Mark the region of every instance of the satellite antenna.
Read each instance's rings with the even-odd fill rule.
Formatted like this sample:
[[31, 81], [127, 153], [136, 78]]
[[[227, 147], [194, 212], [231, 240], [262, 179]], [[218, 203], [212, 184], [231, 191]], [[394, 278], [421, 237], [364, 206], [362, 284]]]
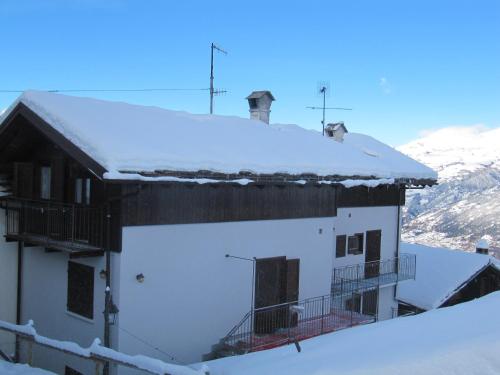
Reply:
[[308, 106], [305, 108], [316, 110], [322, 110], [322, 131], [323, 137], [325, 132], [325, 114], [326, 110], [352, 110], [351, 108], [335, 107], [326, 107], [326, 97], [330, 95], [330, 84], [327, 80], [318, 82], [317, 93], [318, 95], [322, 96], [323, 101], [323, 105], [320, 107], [312, 106]]
[[226, 93], [226, 90], [222, 90], [214, 89], [213, 80], [214, 82], [214, 50], [216, 50], [226, 55], [227, 55], [227, 52], [213, 43], [211, 43], [211, 65], [210, 86], [210, 114], [213, 114], [213, 101], [214, 95], [218, 95]]

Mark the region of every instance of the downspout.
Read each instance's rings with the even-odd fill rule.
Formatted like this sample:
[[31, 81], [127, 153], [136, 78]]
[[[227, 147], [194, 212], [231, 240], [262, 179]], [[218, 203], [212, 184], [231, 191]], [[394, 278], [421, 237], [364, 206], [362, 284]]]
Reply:
[[[16, 324], [19, 325], [21, 324], [21, 320], [22, 294], [23, 262], [23, 258], [24, 242], [22, 241], [18, 241], [17, 274], [17, 289], [16, 300], [17, 298], [16, 305]], [[17, 364], [20, 360], [20, 339], [16, 334], [15, 349], [15, 361]]]
[[[110, 239], [110, 227], [111, 229], [110, 221], [111, 217], [110, 208], [110, 203], [108, 202], [106, 206], [106, 246], [105, 257], [106, 279], [105, 298], [104, 321], [104, 346], [111, 349], [110, 334], [110, 324], [109, 319], [111, 296], [111, 262]], [[103, 371], [103, 375], [109, 375], [109, 362], [106, 362]]]
[[[397, 215], [397, 223], [396, 244], [396, 252], [395, 256], [397, 264], [396, 275], [398, 281], [399, 278], [399, 267], [400, 245], [400, 237], [401, 215], [401, 187], [402, 186], [398, 185], [398, 194]], [[398, 283], [396, 283], [396, 285], [394, 289], [394, 298], [396, 301]]]

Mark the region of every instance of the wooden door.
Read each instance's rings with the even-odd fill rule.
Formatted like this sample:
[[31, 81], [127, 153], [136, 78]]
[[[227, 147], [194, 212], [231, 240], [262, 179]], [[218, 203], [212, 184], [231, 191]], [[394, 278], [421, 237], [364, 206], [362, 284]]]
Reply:
[[254, 318], [254, 328], [256, 333], [271, 333], [284, 325], [283, 321], [287, 318], [284, 315], [285, 308], [275, 308], [265, 309], [266, 307], [273, 306], [286, 302], [287, 290], [286, 286], [287, 278], [287, 266], [286, 257], [275, 257], [256, 260], [255, 289], [255, 300], [254, 305], [256, 310]]
[[31, 199], [33, 198], [34, 180], [34, 167], [32, 163], [14, 163], [14, 192], [15, 196], [22, 198]]
[[378, 276], [380, 271], [380, 266], [379, 262], [381, 257], [381, 230], [366, 231], [366, 255], [365, 262], [367, 263], [365, 266], [365, 278], [370, 278]]

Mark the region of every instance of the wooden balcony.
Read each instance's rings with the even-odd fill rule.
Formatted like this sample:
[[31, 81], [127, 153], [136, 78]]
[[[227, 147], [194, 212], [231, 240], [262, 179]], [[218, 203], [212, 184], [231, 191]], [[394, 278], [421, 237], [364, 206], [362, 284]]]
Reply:
[[104, 250], [104, 217], [102, 209], [86, 206], [71, 204], [57, 203], [49, 201], [41, 201], [29, 200], [12, 197], [2, 198], [1, 205], [6, 212], [5, 236], [7, 240], [16, 241], [23, 241], [26, 245], [39, 246], [52, 250], [69, 252], [72, 257], [93, 256], [102, 255]]

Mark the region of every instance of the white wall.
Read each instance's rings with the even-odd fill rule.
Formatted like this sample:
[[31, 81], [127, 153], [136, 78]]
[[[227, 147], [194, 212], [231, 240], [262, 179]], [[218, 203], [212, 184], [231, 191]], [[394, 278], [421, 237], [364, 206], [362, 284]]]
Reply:
[[[73, 259], [73, 261], [94, 267], [94, 317], [92, 321], [68, 312], [66, 307], [67, 297], [67, 264], [70, 257], [64, 252], [47, 253], [43, 247], [24, 247], [23, 266], [22, 324], [25, 324], [29, 319], [33, 320], [38, 333], [55, 339], [73, 341], [85, 347], [89, 346], [97, 336], [102, 340], [105, 281], [99, 277], [100, 270], [105, 268], [104, 257]], [[68, 365], [85, 374], [93, 373], [95, 367], [91, 362], [63, 354], [50, 349], [46, 349], [35, 346], [34, 355], [34, 364], [38, 366], [60, 374], [64, 374], [64, 366]], [[112, 260], [117, 263], [115, 257]], [[113, 268], [118, 271], [117, 267]]]
[[[299, 299], [330, 294], [332, 267], [365, 262], [365, 255], [348, 255], [343, 258], [335, 258], [335, 236], [342, 234], [351, 234], [382, 229], [382, 259], [393, 258], [396, 252], [397, 207], [339, 208], [337, 217], [327, 218], [257, 221], [221, 223], [127, 227], [123, 229], [123, 244], [121, 262], [120, 326], [154, 346], [158, 347], [184, 362], [200, 361], [202, 354], [210, 352], [212, 345], [218, 342], [251, 308], [252, 280], [252, 262], [226, 258], [226, 254], [250, 258], [255, 257], [260, 258], [285, 255], [289, 258], [300, 258], [300, 276]], [[132, 354], [142, 353], [165, 359], [170, 359], [128, 335], [120, 334], [120, 350]], [[382, 318], [388, 317], [394, 302], [392, 288], [385, 288], [389, 291], [380, 292], [379, 309]], [[135, 276], [140, 273], [144, 274], [146, 280], [142, 284], [137, 282]]]
[[[3, 235], [5, 232], [5, 210], [0, 209], [0, 320], [16, 323], [17, 303], [17, 242], [6, 242]], [[0, 349], [8, 354], [13, 354], [15, 350], [15, 337], [0, 330]]]

